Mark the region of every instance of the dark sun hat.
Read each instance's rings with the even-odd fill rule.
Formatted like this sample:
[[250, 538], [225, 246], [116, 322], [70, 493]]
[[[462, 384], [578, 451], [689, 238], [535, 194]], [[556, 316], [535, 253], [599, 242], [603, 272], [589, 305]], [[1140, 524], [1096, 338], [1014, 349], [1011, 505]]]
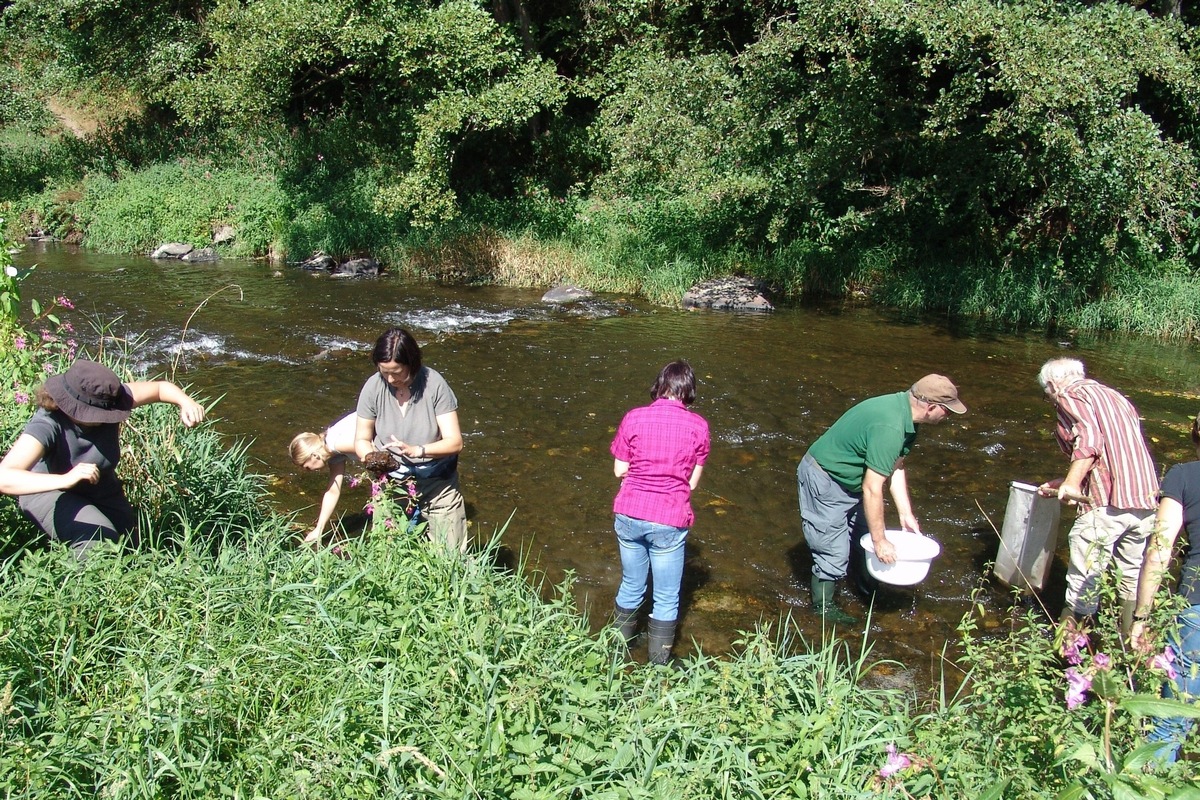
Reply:
[[44, 389], [61, 411], [74, 420], [83, 423], [117, 423], [125, 421], [129, 417], [133, 404], [133, 395], [112, 370], [96, 362], [85, 360], [76, 360], [63, 374], [50, 377], [44, 382]]

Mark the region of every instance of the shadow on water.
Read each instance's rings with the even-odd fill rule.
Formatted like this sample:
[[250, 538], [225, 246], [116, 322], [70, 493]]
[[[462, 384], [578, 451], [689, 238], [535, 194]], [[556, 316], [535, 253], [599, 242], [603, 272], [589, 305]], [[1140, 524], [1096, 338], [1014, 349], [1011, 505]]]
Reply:
[[[809, 611], [808, 578], [811, 562], [800, 532], [794, 469], [810, 443], [849, 406], [869, 396], [903, 390], [924, 373], [944, 372], [957, 382], [970, 413], [922, 431], [908, 464], [910, 492], [923, 529], [944, 547], [928, 578], [917, 587], [882, 589], [872, 609], [845, 587], [840, 595], [850, 612], [869, 621], [874, 655], [906, 664], [908, 679], [924, 690], [940, 676], [940, 656], [994, 559], [1010, 481], [1037, 482], [1065, 474], [1066, 462], [1051, 437], [1051, 412], [1035, 380], [1046, 358], [1069, 353], [1086, 361], [1090, 374], [1126, 392], [1145, 417], [1145, 430], [1160, 469], [1192, 457], [1185, 422], [1199, 409], [1200, 369], [1193, 347], [1118, 337], [1085, 338], [997, 332], [969, 324], [903, 317], [866, 308], [805, 306], [759, 315], [683, 312], [613, 295], [566, 308], [540, 303], [541, 291], [406, 284], [394, 280], [342, 281], [264, 262], [232, 261], [200, 265], [78, 253], [62, 246], [23, 252], [19, 264], [40, 264], [25, 286], [29, 298], [68, 294], [82, 314], [112, 322], [113, 332], [142, 340], [134, 352], [150, 374], [162, 374], [178, 361], [176, 379], [219, 401], [214, 413], [227, 434], [252, 440], [250, 454], [272, 479], [277, 507], [296, 514], [298, 537], [312, 522], [325, 480], [293, 469], [285, 450], [294, 433], [322, 428], [354, 408], [359, 388], [371, 371], [369, 348], [382, 328], [402, 324], [418, 335], [427, 363], [445, 376], [457, 395], [466, 444], [460, 468], [475, 539], [486, 541], [507, 525], [498, 556], [502, 568], [535, 573], [545, 592], [571, 576], [578, 604], [597, 628], [607, 621], [621, 572], [610, 517], [615, 481], [608, 447], [623, 412], [648, 400], [648, 389], [661, 365], [680, 356], [692, 362], [699, 380], [696, 410], [710, 421], [714, 447], [694, 501], [696, 520], [689, 538], [677, 654], [730, 652], [742, 632], [791, 615], [805, 637], [820, 641], [822, 627]], [[1044, 599], [1052, 614], [1061, 606], [1066, 514], [1058, 555]], [[365, 490], [346, 490], [342, 504], [348, 527], [360, 526]], [[987, 603], [1008, 603], [1007, 590], [988, 584]], [[184, 322], [203, 303], [184, 335]]]

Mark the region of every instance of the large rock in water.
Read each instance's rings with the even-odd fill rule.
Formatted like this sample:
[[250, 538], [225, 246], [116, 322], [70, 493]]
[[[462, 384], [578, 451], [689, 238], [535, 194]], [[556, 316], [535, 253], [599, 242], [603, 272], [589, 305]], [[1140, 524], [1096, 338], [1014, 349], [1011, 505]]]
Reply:
[[209, 262], [218, 261], [220, 257], [219, 253], [214, 248], [207, 247], [196, 249], [180, 257], [181, 261], [194, 262]]
[[318, 251], [304, 261], [299, 264], [300, 268], [312, 271], [332, 271], [337, 265], [336, 260], [324, 253]]
[[768, 312], [774, 311], [774, 307], [764, 296], [762, 286], [754, 280], [744, 277], [731, 276], [704, 281], [694, 286], [685, 293], [681, 301], [685, 308], [707, 308], [721, 310]]
[[162, 244], [152, 252], [150, 258], [155, 259], [179, 258], [190, 253], [194, 250], [194, 246], [187, 243], [182, 243], [175, 242]]
[[594, 294], [587, 290], [573, 285], [565, 284], [561, 284], [552, 288], [543, 295], [541, 302], [561, 304], [569, 303], [591, 298]]
[[332, 272], [333, 277], [375, 277], [380, 274], [381, 266], [374, 258], [355, 258], [347, 261], [336, 267]]

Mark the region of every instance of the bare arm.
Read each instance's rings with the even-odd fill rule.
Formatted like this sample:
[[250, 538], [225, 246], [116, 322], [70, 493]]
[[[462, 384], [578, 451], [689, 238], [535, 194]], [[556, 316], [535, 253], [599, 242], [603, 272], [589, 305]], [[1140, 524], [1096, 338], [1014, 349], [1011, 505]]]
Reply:
[[96, 483], [100, 477], [97, 464], [83, 463], [75, 465], [65, 474], [31, 472], [32, 468], [46, 454], [43, 445], [30, 435], [22, 434], [0, 462], [0, 493], [11, 495], [24, 495], [57, 490], [66, 490], [81, 482]]
[[157, 402], [170, 403], [180, 408], [180, 419], [186, 427], [193, 427], [203, 421], [205, 414], [204, 408], [196, 402], [186, 393], [176, 385], [168, 381], [135, 381], [127, 384], [132, 394], [134, 407]]
[[330, 482], [321, 502], [318, 519], [314, 528], [304, 539], [308, 542], [314, 542], [319, 541], [331, 518], [338, 502], [344, 480], [345, 464], [343, 459], [339, 458], [329, 465]]
[[356, 427], [354, 447], [355, 453], [360, 460], [364, 459], [366, 456], [375, 450], [373, 442], [375, 434], [375, 421], [372, 419], [367, 419], [362, 417], [358, 417]]
[[1072, 504], [1078, 502], [1088, 502], [1089, 498], [1083, 494], [1081, 486], [1095, 462], [1095, 457], [1089, 457], [1073, 460], [1066, 476], [1061, 482], [1052, 481], [1042, 484], [1038, 490], [1040, 495], [1048, 497], [1057, 496], [1058, 499]]
[[894, 546], [886, 539], [883, 491], [887, 477], [869, 468], [865, 468], [863, 484], [863, 508], [876, 556], [882, 563], [892, 563], [896, 560]]
[[1144, 650], [1153, 645], [1146, 639], [1144, 621], [1137, 618], [1147, 616], [1152, 608], [1155, 596], [1168, 569], [1175, 541], [1183, 523], [1183, 507], [1178, 501], [1164, 496], [1160, 501], [1157, 511], [1154, 531], [1150, 538], [1145, 551], [1139, 575], [1135, 611], [1135, 620], [1130, 631], [1130, 641], [1136, 649]]
[[436, 416], [440, 439], [423, 445], [409, 444], [398, 440], [393, 436], [386, 446], [389, 450], [409, 458], [434, 457], [444, 457], [454, 455], [462, 451], [463, 447], [463, 440], [456, 410]]
[[619, 479], [623, 479], [628, 473], [630, 465], [629, 462], [618, 459], [614, 459], [614, 475]]
[[703, 471], [703, 465], [696, 465], [693, 470], [689, 482], [689, 488], [693, 491], [697, 488]]
[[890, 479], [890, 493], [898, 513], [902, 529], [920, 534], [919, 524], [913, 512], [907, 488], [906, 472], [904, 468], [897, 468], [893, 473]]

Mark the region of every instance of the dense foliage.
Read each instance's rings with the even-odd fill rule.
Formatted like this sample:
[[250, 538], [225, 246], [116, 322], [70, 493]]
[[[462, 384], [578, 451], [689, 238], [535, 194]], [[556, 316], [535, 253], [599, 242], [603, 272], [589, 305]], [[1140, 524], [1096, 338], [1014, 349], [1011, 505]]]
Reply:
[[[663, 3], [640, 0], [554, 2], [283, 0], [120, 3], [76, 0], [10, 0], [0, 16], [0, 85], [14, 89], [0, 103], [0, 197], [33, 214], [24, 223], [111, 249], [137, 249], [171, 237], [203, 244], [217, 224], [234, 225], [238, 253], [378, 252], [398, 266], [422, 261], [422, 248], [477, 241], [498, 230], [508, 241], [529, 236], [549, 253], [572, 252], [599, 289], [615, 282], [665, 299], [694, 279], [728, 271], [755, 274], [794, 295], [874, 290], [884, 302], [1026, 323], [1067, 322], [1188, 336], [1197, 333], [1196, 314], [1177, 319], [1196, 282], [1200, 86], [1193, 10], [1175, 2], [993, 2], [989, 0], [791, 0]], [[479, 251], [472, 278], [514, 273], [495, 252]], [[201, 189], [193, 175], [207, 175], [223, 204], [166, 202]], [[1121, 322], [1102, 306], [1149, 295], [1133, 322]], [[58, 135], [53, 114], [66, 123], [93, 122], [79, 137]]]

